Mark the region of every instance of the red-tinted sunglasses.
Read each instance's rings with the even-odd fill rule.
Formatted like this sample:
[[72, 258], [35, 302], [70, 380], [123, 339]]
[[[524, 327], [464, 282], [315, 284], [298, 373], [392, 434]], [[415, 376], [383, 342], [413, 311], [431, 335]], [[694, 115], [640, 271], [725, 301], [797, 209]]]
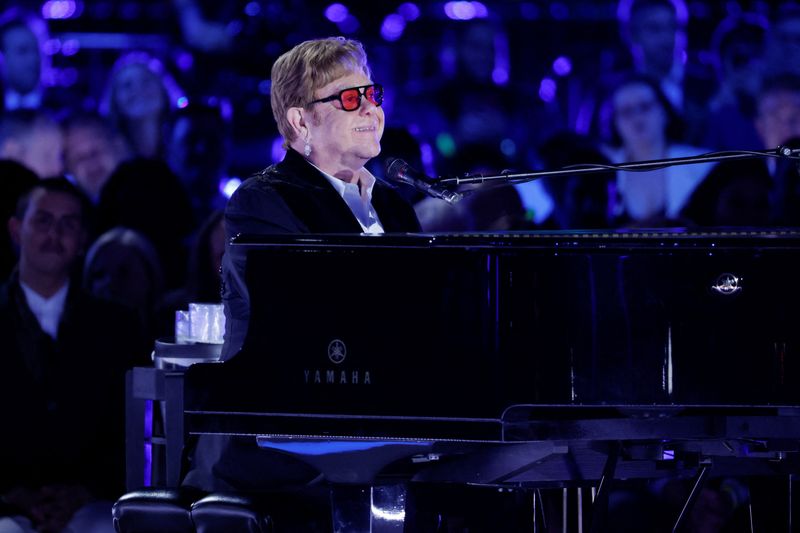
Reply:
[[348, 111], [354, 111], [360, 108], [362, 95], [370, 102], [378, 108], [382, 105], [384, 93], [382, 84], [371, 84], [369, 85], [361, 86], [343, 89], [336, 94], [309, 102], [306, 106], [310, 106], [314, 104], [335, 101], [339, 101], [343, 110]]

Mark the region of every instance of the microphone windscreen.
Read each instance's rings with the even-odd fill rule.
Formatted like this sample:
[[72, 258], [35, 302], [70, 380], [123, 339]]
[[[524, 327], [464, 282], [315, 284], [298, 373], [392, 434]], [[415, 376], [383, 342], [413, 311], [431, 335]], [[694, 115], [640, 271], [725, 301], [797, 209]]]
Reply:
[[394, 181], [398, 180], [403, 181], [402, 175], [407, 172], [408, 165], [401, 159], [392, 157], [388, 157], [386, 161], [386, 175], [389, 179]]

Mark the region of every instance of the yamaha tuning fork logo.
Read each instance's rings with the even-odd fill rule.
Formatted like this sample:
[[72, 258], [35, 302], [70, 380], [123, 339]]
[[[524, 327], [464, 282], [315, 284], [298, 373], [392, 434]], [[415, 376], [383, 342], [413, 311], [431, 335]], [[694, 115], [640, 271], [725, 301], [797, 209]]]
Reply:
[[329, 343], [328, 348], [328, 357], [331, 362], [335, 364], [340, 364], [346, 359], [347, 351], [345, 343], [339, 339], [334, 339]]
[[372, 385], [371, 371], [365, 369], [351, 368], [343, 364], [347, 358], [348, 352], [345, 342], [339, 338], [335, 338], [328, 343], [326, 352], [328, 364], [323, 367], [303, 370], [303, 377], [305, 385]]
[[742, 278], [730, 273], [724, 273], [717, 277], [715, 284], [710, 288], [719, 294], [727, 296], [739, 293], [742, 289], [741, 282], [742, 282]]

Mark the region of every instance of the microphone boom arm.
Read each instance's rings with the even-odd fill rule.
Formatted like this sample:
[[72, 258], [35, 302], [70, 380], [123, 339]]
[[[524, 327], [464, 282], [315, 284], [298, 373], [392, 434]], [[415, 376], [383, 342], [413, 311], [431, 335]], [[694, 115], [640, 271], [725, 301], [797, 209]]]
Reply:
[[564, 175], [589, 174], [612, 171], [630, 171], [641, 172], [663, 168], [671, 166], [757, 158], [782, 158], [800, 161], [800, 150], [780, 145], [777, 149], [762, 150], [722, 151], [705, 153], [695, 156], [633, 162], [614, 165], [590, 164], [565, 167], [557, 170], [515, 173], [505, 173], [489, 176], [467, 174], [462, 177], [442, 178], [437, 181], [443, 185], [456, 185], [482, 183], [496, 181], [519, 183], [523, 183], [541, 178]]

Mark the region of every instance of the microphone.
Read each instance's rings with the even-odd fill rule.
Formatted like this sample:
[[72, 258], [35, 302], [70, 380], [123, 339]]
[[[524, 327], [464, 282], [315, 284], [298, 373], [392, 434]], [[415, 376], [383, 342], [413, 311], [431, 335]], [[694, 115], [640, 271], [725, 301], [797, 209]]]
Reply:
[[386, 162], [386, 178], [393, 182], [404, 183], [410, 185], [419, 190], [432, 197], [444, 200], [450, 204], [454, 204], [462, 199], [463, 195], [457, 192], [449, 190], [444, 186], [421, 172], [413, 168], [407, 163], [401, 159], [395, 158], [388, 158]]

